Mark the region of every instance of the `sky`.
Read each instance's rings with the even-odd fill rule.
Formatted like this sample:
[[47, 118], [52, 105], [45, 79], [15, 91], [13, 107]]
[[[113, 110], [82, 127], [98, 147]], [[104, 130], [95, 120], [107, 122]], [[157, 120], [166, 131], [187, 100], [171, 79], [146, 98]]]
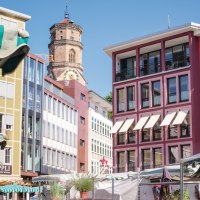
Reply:
[[[167, 30], [168, 26], [173, 27], [192, 22], [200, 23], [200, 13], [199, 15], [200, 0], [123, 0], [68, 0], [68, 10], [70, 17], [76, 24], [80, 25], [83, 29], [82, 41], [83, 45], [83, 57], [84, 75], [88, 83], [88, 88], [94, 91], [103, 97], [109, 94], [112, 89], [112, 59], [104, 52], [104, 48], [125, 41], [157, 32]], [[31, 19], [27, 22], [26, 27], [30, 35], [29, 45], [31, 49], [31, 53], [38, 54], [48, 54], [48, 45], [50, 41], [50, 36], [49, 29], [53, 24], [58, 23], [64, 19], [66, 0], [0, 0], [0, 7], [4, 7], [8, 9], [14, 10], [31, 16]]]

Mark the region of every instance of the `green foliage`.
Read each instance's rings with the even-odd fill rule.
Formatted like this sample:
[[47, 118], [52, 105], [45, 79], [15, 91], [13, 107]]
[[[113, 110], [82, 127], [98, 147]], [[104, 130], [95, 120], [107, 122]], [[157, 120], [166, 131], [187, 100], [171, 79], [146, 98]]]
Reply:
[[51, 182], [50, 186], [50, 190], [51, 198], [54, 199], [60, 200], [63, 199], [65, 189], [64, 191], [64, 189], [62, 185], [58, 183], [54, 182]]
[[[166, 196], [165, 199], [168, 200], [180, 200], [180, 190], [176, 190]], [[189, 193], [189, 192], [187, 189], [183, 191], [183, 199], [186, 200], [190, 200]]]
[[92, 190], [93, 186], [93, 178], [91, 177], [86, 176], [82, 176], [82, 177], [77, 178], [79, 179], [74, 179], [73, 182], [72, 182], [76, 190], [82, 192], [87, 192]]
[[112, 103], [112, 92], [111, 92], [106, 96], [104, 98], [107, 102]]

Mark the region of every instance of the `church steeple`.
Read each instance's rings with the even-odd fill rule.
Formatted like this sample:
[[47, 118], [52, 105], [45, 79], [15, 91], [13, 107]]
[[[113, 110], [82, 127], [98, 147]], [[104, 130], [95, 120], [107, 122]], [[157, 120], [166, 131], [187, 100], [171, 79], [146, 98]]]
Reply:
[[66, 5], [64, 14], [64, 18], [69, 19], [68, 5], [68, 0], [66, 0]]
[[68, 8], [68, 0], [66, 0], [66, 5], [64, 19], [60, 22], [53, 25], [50, 29], [51, 40], [48, 46], [49, 50], [49, 54], [53, 58], [48, 67], [48, 75], [54, 79], [58, 81], [69, 80], [75, 79], [83, 85], [86, 85], [86, 81], [83, 74], [84, 69], [82, 63], [82, 54], [83, 46], [81, 40], [82, 32], [82, 28], [78, 25], [73, 22], [69, 17]]

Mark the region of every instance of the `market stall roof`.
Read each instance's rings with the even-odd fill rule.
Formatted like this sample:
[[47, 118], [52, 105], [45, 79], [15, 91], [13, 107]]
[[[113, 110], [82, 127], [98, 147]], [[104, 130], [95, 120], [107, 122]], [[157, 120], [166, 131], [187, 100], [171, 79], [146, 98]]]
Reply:
[[15, 184], [11, 184], [11, 185], [0, 186], [0, 191], [4, 193], [19, 192], [30, 193], [39, 192], [39, 187], [31, 187], [23, 186]]

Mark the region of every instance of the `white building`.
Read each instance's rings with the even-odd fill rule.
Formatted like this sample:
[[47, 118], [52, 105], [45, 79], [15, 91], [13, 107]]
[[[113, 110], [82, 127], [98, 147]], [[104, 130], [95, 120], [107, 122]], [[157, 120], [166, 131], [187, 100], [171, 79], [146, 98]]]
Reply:
[[43, 131], [43, 145], [42, 174], [53, 174], [64, 173], [68, 171], [77, 171], [77, 150], [78, 116], [77, 109], [74, 105], [74, 99], [69, 96], [65, 93], [63, 89], [63, 85], [47, 77], [46, 76], [44, 84], [44, 100], [43, 123], [44, 128]]
[[[112, 111], [112, 105], [106, 101], [100, 96], [93, 91], [89, 91], [89, 102], [88, 123], [88, 133], [89, 131], [88, 138], [88, 168], [91, 172], [95, 174], [106, 173], [112, 173], [112, 137], [110, 133], [109, 132], [112, 126], [112, 122], [108, 117], [108, 111]], [[104, 164], [100, 161], [104, 160]]]

